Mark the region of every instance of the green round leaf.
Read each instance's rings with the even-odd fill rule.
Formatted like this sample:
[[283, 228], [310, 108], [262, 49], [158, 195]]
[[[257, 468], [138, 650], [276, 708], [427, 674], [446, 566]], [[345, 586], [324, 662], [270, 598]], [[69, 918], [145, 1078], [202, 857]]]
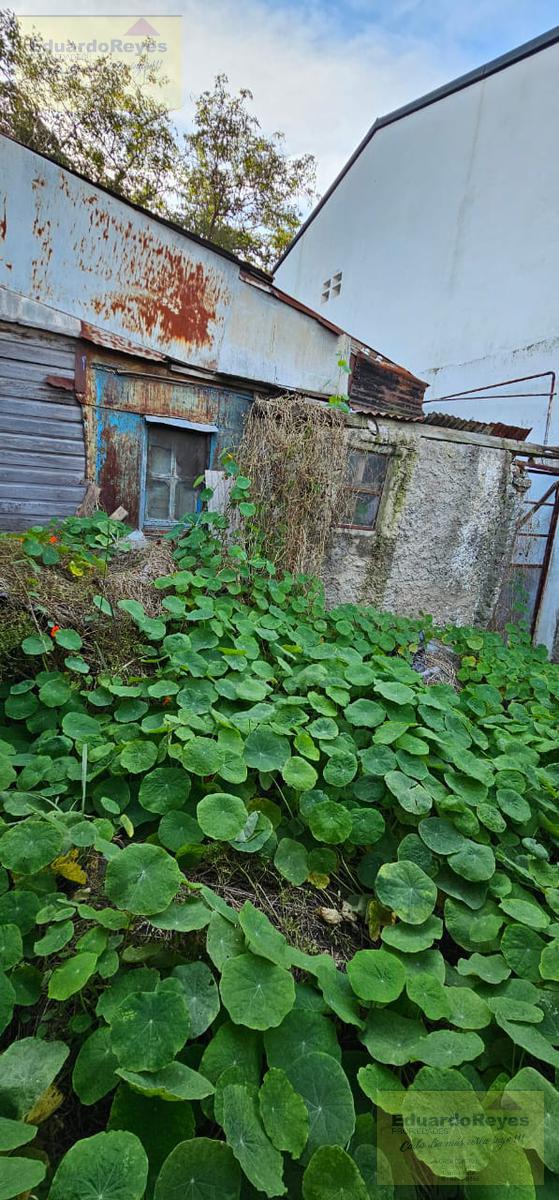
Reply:
[[383, 1064], [402, 1066], [415, 1059], [417, 1044], [425, 1034], [425, 1029], [419, 1020], [412, 1020], [390, 1010], [376, 1010], [371, 1013], [361, 1037], [372, 1058]]
[[304, 1173], [302, 1184], [303, 1200], [341, 1200], [368, 1200], [371, 1195], [355, 1162], [340, 1146], [321, 1146], [314, 1153]]
[[230, 841], [239, 835], [245, 826], [249, 815], [243, 801], [237, 796], [227, 793], [218, 792], [207, 795], [197, 804], [197, 821], [205, 835], [215, 840]]
[[248, 766], [263, 772], [270, 772], [282, 769], [290, 755], [290, 745], [287, 739], [277, 734], [267, 726], [262, 725], [248, 734], [244, 748], [244, 755]]
[[433, 911], [437, 897], [437, 889], [435, 884], [416, 863], [404, 860], [400, 862], [383, 864], [377, 874], [375, 888], [378, 899], [386, 907], [395, 912], [400, 919], [409, 924], [420, 925], [426, 921]]
[[56, 858], [62, 852], [64, 841], [63, 834], [57, 828], [39, 818], [29, 818], [10, 827], [0, 838], [0, 861], [4, 867], [16, 874], [32, 875], [40, 871]]
[[24, 653], [30, 655], [40, 655], [51, 652], [53, 649], [52, 639], [47, 635], [41, 634], [39, 635], [32, 635], [24, 639], [21, 644]]
[[59, 1041], [46, 1042], [38, 1038], [30, 1037], [14, 1041], [0, 1057], [0, 1107], [2, 1114], [11, 1117], [22, 1118], [29, 1112], [58, 1075], [69, 1053], [68, 1047]]
[[406, 972], [401, 962], [386, 950], [359, 950], [347, 964], [347, 973], [354, 992], [363, 1000], [384, 1004], [388, 1004], [397, 999], [403, 990], [406, 978]]
[[294, 1089], [284, 1071], [277, 1068], [271, 1068], [265, 1076], [259, 1094], [259, 1102], [260, 1114], [266, 1133], [277, 1150], [287, 1151], [296, 1158], [300, 1156], [306, 1144], [308, 1136], [308, 1113], [304, 1102]]
[[467, 1061], [471, 1061], [479, 1057], [484, 1052], [484, 1042], [475, 1032], [461, 1033], [444, 1030], [438, 1030], [428, 1034], [419, 1041], [416, 1046], [416, 1057], [421, 1061], [432, 1067], [456, 1067]]
[[[172, 978], [177, 979], [183, 991], [183, 996], [190, 1018], [190, 1038], [196, 1038], [206, 1031], [218, 1015], [220, 1008], [220, 1001], [217, 986], [212, 973], [207, 965], [202, 962], [193, 962], [176, 966], [172, 973]], [[219, 915], [215, 914], [220, 921]]]
[[338, 844], [346, 841], [351, 832], [353, 823], [351, 813], [340, 804], [329, 800], [324, 800], [315, 805], [309, 814], [308, 821], [311, 832], [316, 840], [330, 844]]
[[295, 989], [292, 977], [287, 970], [250, 953], [245, 953], [225, 961], [222, 968], [221, 987], [222, 1001], [234, 1022], [255, 1029], [266, 1029], [279, 1025], [295, 1003]]
[[153, 992], [143, 992], [132, 994], [119, 1005], [111, 1020], [111, 1045], [121, 1067], [133, 1072], [156, 1071], [168, 1065], [183, 1046], [188, 1036], [190, 1025], [189, 1015], [183, 996], [172, 991], [160, 990]]
[[304, 1011], [294, 1008], [284, 1019], [279, 1027], [265, 1031], [264, 1042], [269, 1067], [283, 1068], [286, 1062], [292, 1064], [300, 1057], [312, 1052], [326, 1053], [340, 1062], [341, 1052], [337, 1039], [335, 1027], [327, 1017], [316, 1011]]
[[6, 971], [17, 964], [23, 958], [23, 947], [21, 933], [19, 927], [14, 924], [0, 924], [0, 971]]
[[385, 710], [378, 704], [373, 701], [365, 699], [359, 699], [348, 705], [344, 711], [344, 715], [349, 724], [359, 727], [372, 728], [381, 724], [386, 716]]
[[111, 859], [107, 866], [105, 882], [105, 891], [110, 900], [118, 907], [139, 915], [150, 915], [160, 912], [166, 908], [176, 894], [183, 880], [182, 874], [175, 860], [161, 848], [149, 844], [128, 846]]
[[344, 787], [352, 781], [357, 773], [358, 763], [356, 756], [352, 753], [348, 751], [337, 751], [331, 755], [323, 770], [323, 776], [326, 782], [336, 788], [340, 788]]
[[218, 743], [210, 737], [195, 737], [187, 743], [182, 754], [182, 762], [186, 771], [199, 776], [209, 776], [215, 774], [223, 764], [224, 758], [224, 753]]
[[158, 748], [156, 744], [147, 740], [138, 739], [134, 739], [126, 743], [120, 755], [120, 763], [126, 770], [133, 774], [140, 774], [150, 770], [154, 765], [157, 759], [158, 753]]
[[223, 1090], [223, 1126], [228, 1143], [247, 1177], [254, 1187], [269, 1197], [282, 1196], [285, 1191], [283, 1180], [283, 1162], [281, 1154], [275, 1149], [264, 1130], [256, 1102], [248, 1087], [241, 1084], [229, 1084]]
[[138, 799], [143, 808], [150, 812], [164, 814], [174, 809], [179, 809], [183, 807], [190, 793], [190, 779], [187, 773], [179, 768], [161, 767], [148, 773], [143, 779], [140, 786]]
[[59, 628], [54, 635], [57, 644], [68, 650], [81, 650], [83, 642], [80, 636], [74, 629], [68, 628]]
[[371, 807], [366, 809], [351, 809], [352, 829], [347, 840], [353, 845], [371, 845], [378, 841], [383, 835], [385, 831], [385, 822], [383, 816], [377, 809]]
[[305, 759], [298, 757], [290, 757], [284, 765], [281, 772], [284, 780], [289, 786], [298, 791], [306, 791], [311, 789], [315, 786], [318, 777], [316, 771]]
[[93, 740], [101, 735], [102, 729], [100, 721], [82, 712], [69, 712], [63, 718], [62, 723], [62, 727], [65, 734], [75, 740], [82, 742], [88, 742]]
[[153, 1200], [185, 1200], [188, 1194], [188, 1200], [239, 1200], [241, 1179], [239, 1168], [229, 1145], [202, 1136], [180, 1142], [165, 1161], [157, 1180]]
[[36, 1159], [9, 1156], [1, 1159], [0, 1184], [0, 1200], [6, 1200], [29, 1193], [44, 1179], [46, 1172], [46, 1164]]
[[293, 1086], [305, 1102], [309, 1118], [309, 1129], [308, 1148], [310, 1152], [323, 1145], [346, 1145], [351, 1137], [355, 1127], [355, 1113], [352, 1093], [347, 1076], [339, 1063], [329, 1055], [316, 1051], [298, 1058], [295, 1063], [286, 1063], [285, 1069]]
[[98, 1029], [82, 1043], [75, 1062], [72, 1077], [72, 1086], [81, 1103], [87, 1105], [95, 1104], [114, 1088], [118, 1082], [115, 1072], [119, 1062], [112, 1050], [110, 1032], [106, 1026]]
[[77, 1142], [67, 1151], [55, 1174], [49, 1194], [49, 1200], [83, 1200], [86, 1196], [96, 1200], [142, 1200], [147, 1180], [148, 1160], [140, 1140], [130, 1132], [112, 1131], [107, 1133], [103, 1132]]
[[274, 858], [274, 865], [281, 875], [291, 883], [297, 886], [303, 883], [309, 874], [309, 868], [307, 852], [303, 844], [290, 838], [283, 838], [279, 841]]
[[60, 966], [55, 969], [50, 978], [48, 988], [48, 995], [50, 999], [63, 1001], [82, 990], [97, 968], [97, 954], [90, 952], [83, 952], [75, 955], [68, 959]]
[[173, 1062], [157, 1071], [133, 1072], [119, 1066], [117, 1074], [134, 1089], [149, 1097], [157, 1097], [169, 1102], [204, 1099], [212, 1094], [214, 1090], [213, 1086], [204, 1076], [180, 1062]]

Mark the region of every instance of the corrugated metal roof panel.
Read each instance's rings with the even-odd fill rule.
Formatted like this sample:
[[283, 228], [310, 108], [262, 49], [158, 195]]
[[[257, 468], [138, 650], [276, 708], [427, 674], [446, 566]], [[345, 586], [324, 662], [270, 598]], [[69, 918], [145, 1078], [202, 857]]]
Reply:
[[509, 425], [499, 422], [483, 422], [472, 419], [462, 418], [453, 414], [438, 412], [431, 412], [424, 415], [424, 423], [446, 428], [479, 433], [483, 433], [493, 436], [507, 438], [519, 441], [526, 440], [532, 429]]

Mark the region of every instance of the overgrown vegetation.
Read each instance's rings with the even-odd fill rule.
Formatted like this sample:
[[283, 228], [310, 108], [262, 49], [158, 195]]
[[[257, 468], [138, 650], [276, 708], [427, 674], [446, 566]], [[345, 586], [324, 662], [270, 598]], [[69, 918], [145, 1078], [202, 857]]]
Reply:
[[[0, 1195], [79, 1200], [86, 1196], [173, 1200], [186, 1195], [218, 1200], [287, 1195], [292, 1200], [412, 1200], [429, 1194], [478, 1200], [552, 1198], [559, 1169], [559, 869], [556, 862], [559, 839], [559, 672], [518, 628], [501, 637], [470, 630], [448, 630], [445, 636], [460, 654], [459, 688], [426, 685], [411, 663], [430, 625], [355, 606], [325, 611], [319, 586], [302, 577], [280, 576], [250, 535], [224, 541], [224, 517], [204, 512], [175, 531], [176, 569], [154, 581], [162, 606], [155, 618], [134, 598], [116, 602], [136, 626], [140, 669], [133, 675], [108, 673], [74, 628], [51, 629], [46, 612], [37, 614], [38, 630], [22, 642], [28, 669], [1, 685], [0, 772], [0, 1011], [5, 1049], [0, 1059]], [[231, 461], [232, 497], [251, 522], [250, 482]], [[427, 1138], [418, 1117], [454, 1122], [451, 1137]], [[394, 1154], [387, 1124], [398, 1113], [404, 1125]], [[111, 623], [113, 613], [100, 604], [97, 619]]]

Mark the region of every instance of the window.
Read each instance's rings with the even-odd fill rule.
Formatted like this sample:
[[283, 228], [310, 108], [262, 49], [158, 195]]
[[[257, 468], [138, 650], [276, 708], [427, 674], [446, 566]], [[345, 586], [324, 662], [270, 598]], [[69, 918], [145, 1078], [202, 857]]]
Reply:
[[203, 474], [208, 464], [209, 446], [210, 439], [207, 433], [182, 429], [163, 424], [147, 424], [147, 455], [145, 501], [145, 521], [149, 524], [171, 524], [186, 513], [196, 511], [198, 491], [194, 486], [195, 479]]
[[349, 458], [349, 472], [351, 497], [349, 516], [346, 524], [359, 528], [374, 529], [386, 476], [390, 455], [369, 452], [351, 451]]
[[342, 272], [340, 271], [323, 282], [321, 293], [321, 302], [325, 303], [330, 299], [337, 297], [341, 293], [342, 277]]

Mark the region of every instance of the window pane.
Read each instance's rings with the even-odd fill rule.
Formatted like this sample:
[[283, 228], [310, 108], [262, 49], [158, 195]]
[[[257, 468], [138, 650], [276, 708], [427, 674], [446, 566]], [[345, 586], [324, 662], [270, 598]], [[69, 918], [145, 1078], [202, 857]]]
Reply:
[[385, 478], [389, 459], [388, 455], [367, 452], [351, 451], [350, 456], [350, 482], [354, 485], [362, 484], [380, 492]]
[[175, 501], [173, 517], [177, 520], [187, 513], [196, 511], [198, 489], [194, 489], [187, 484], [181, 482], [177, 482], [175, 490]]
[[209, 436], [206, 434], [183, 430], [174, 430], [174, 446], [176, 458], [176, 475], [179, 480], [191, 482], [200, 475], [204, 473], [208, 463], [209, 441]]
[[148, 479], [146, 491], [146, 518], [153, 520], [170, 520], [170, 483], [160, 480]]
[[169, 476], [171, 472], [172, 464], [172, 454], [171, 449], [159, 446], [150, 446], [148, 456], [148, 475]]
[[374, 525], [381, 497], [367, 493], [356, 493], [353, 515], [351, 519], [351, 523], [359, 526], [372, 528]]

